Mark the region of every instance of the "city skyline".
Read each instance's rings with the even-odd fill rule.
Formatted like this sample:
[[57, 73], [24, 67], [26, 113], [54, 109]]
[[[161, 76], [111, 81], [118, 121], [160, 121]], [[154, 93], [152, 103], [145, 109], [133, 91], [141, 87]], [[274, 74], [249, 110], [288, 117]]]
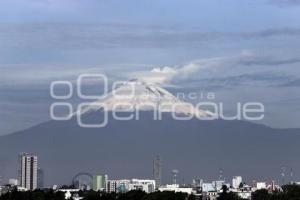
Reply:
[[31, 154], [23, 152], [19, 154], [20, 175], [19, 180], [10, 179], [8, 184], [0, 185], [0, 196], [12, 191], [16, 187], [18, 192], [33, 191], [37, 189], [41, 191], [47, 191], [44, 189], [53, 189], [54, 192], [63, 192], [65, 196], [65, 199], [75, 199], [80, 196], [76, 192], [85, 191], [92, 191], [106, 193], [111, 193], [115, 194], [120, 193], [126, 193], [132, 191], [141, 191], [149, 194], [159, 192], [170, 192], [181, 193], [194, 196], [198, 199], [217, 198], [224, 194], [224, 188], [228, 189], [230, 193], [237, 195], [240, 199], [251, 199], [253, 195], [260, 191], [267, 191], [271, 194], [283, 193], [283, 188], [287, 185], [293, 186], [300, 185], [300, 182], [294, 182], [292, 178], [292, 168], [290, 174], [291, 176], [289, 182], [284, 183], [285, 168], [282, 169], [282, 179], [283, 177], [282, 187], [276, 184], [275, 180], [269, 181], [263, 181], [259, 180], [248, 183], [240, 176], [233, 176], [231, 183], [225, 180], [220, 169], [220, 174], [219, 178], [209, 182], [199, 178], [194, 179], [188, 183], [178, 183], [176, 180], [179, 171], [174, 169], [171, 171], [174, 177], [171, 184], [169, 183], [156, 183], [157, 174], [154, 173], [157, 169], [157, 164], [161, 165], [161, 160], [160, 156], [156, 156], [153, 161], [153, 179], [142, 179], [138, 178], [124, 179], [110, 179], [108, 174], [99, 173], [92, 175], [86, 172], [81, 172], [74, 177], [71, 185], [66, 184], [43, 187], [38, 187], [38, 179], [41, 178], [38, 174], [38, 157]]
[[[34, 190], [40, 188], [44, 188], [44, 170], [42, 170], [38, 164], [38, 157], [30, 153], [21, 152], [23, 153], [19, 153], [19, 167], [16, 174], [17, 180], [13, 177], [6, 177], [9, 178], [8, 184], [18, 185], [29, 190]], [[162, 158], [159, 156], [155, 156], [152, 167], [153, 175], [148, 179], [144, 177], [144, 180], [151, 180], [155, 181], [153, 190], [166, 185], [189, 185], [193, 183], [197, 180], [199, 180], [203, 183], [202, 177], [194, 176], [192, 180], [187, 180], [185, 181], [183, 176], [178, 176], [180, 173], [180, 171], [176, 169], [169, 169], [169, 173], [172, 174], [169, 180], [162, 181], [161, 175], [163, 170], [165, 172], [167, 171], [162, 169]], [[245, 181], [240, 175], [235, 175], [231, 177], [233, 181], [229, 184], [234, 188], [239, 188], [240, 183], [247, 183], [251, 185], [251, 183], [260, 182], [270, 183], [277, 179], [280, 185], [284, 185], [290, 183], [298, 183], [298, 181], [294, 179], [293, 174], [293, 168], [287, 168], [287, 166], [281, 166], [279, 173], [279, 178], [273, 178], [269, 180], [263, 178], [260, 180], [256, 180], [254, 179]], [[76, 175], [74, 174], [73, 180], [69, 182], [70, 185], [74, 185], [80, 189], [87, 189], [86, 187], [81, 187], [79, 182], [75, 183], [80, 176], [89, 176], [91, 180], [89, 189], [100, 191], [107, 190], [108, 182], [118, 180], [117, 177], [111, 176], [115, 179], [109, 179], [109, 175], [105, 173], [99, 173], [92, 174], [89, 172], [80, 171]], [[211, 177], [212, 178], [206, 181], [215, 181], [230, 182], [230, 178], [223, 174], [223, 170], [219, 168], [219, 176], [216, 175], [215, 178]], [[138, 180], [138, 177], [134, 176], [118, 179], [123, 181], [132, 180]], [[160, 165], [160, 177], [157, 182], [158, 177], [156, 173], [158, 161]], [[67, 183], [61, 183], [61, 186], [69, 184]], [[2, 185], [4, 180], [1, 181], [0, 185]], [[52, 187], [48, 183], [47, 187]], [[117, 186], [114, 184], [115, 188]]]

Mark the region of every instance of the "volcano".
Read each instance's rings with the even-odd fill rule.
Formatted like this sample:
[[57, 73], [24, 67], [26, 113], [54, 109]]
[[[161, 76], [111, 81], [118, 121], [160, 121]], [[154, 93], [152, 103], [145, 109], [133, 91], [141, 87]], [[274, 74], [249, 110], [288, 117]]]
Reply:
[[[18, 168], [17, 155], [21, 152], [28, 152], [39, 156], [39, 166], [45, 170], [45, 181], [48, 186], [55, 184], [66, 184], [71, 183], [72, 177], [79, 172], [87, 172], [92, 173], [103, 172], [108, 174], [110, 178], [152, 178], [152, 160], [159, 154], [163, 161], [163, 183], [171, 182], [171, 169], [179, 169], [179, 182], [190, 182], [192, 178], [202, 178], [206, 180], [217, 179], [219, 169], [222, 168], [225, 177], [230, 178], [234, 175], [242, 175], [246, 181], [257, 180], [275, 180], [280, 178], [280, 171], [283, 166], [295, 169], [300, 169], [299, 153], [300, 129], [277, 129], [245, 121], [227, 121], [219, 119], [213, 120], [199, 120], [199, 116], [204, 117], [213, 115], [208, 111], [198, 109], [178, 99], [168, 91], [160, 87], [133, 80], [125, 83], [102, 99], [86, 105], [72, 115], [71, 119], [67, 121], [58, 121], [52, 120], [12, 134], [0, 137], [0, 175], [5, 180], [12, 177], [16, 177]], [[105, 112], [108, 123], [101, 127], [86, 127], [78, 125], [78, 118], [85, 124], [94, 124], [104, 119]], [[113, 111], [118, 111], [118, 116], [128, 117], [130, 113], [139, 111], [139, 119], [121, 120], [116, 119]], [[180, 120], [174, 119], [174, 112], [179, 116], [191, 116], [189, 120]], [[154, 110], [161, 111], [161, 120], [154, 119]], [[295, 172], [294, 178], [300, 178]]]

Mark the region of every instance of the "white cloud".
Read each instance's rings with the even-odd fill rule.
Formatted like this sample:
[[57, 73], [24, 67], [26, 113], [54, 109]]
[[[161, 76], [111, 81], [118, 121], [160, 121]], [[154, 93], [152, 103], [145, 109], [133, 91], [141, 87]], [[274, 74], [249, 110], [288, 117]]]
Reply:
[[[231, 56], [208, 58], [194, 60], [181, 66], [172, 66], [156, 67], [149, 71], [136, 72], [129, 75], [132, 77], [138, 78], [141, 80], [153, 84], [177, 85], [182, 84], [182, 82], [193, 80], [213, 80], [215, 83], [219, 78], [223, 82], [227, 79], [235, 78], [235, 81], [240, 79], [242, 81], [241, 77], [252, 77], [253, 81], [258, 80], [262, 80], [262, 77], [266, 77], [267, 81], [272, 81], [272, 74], [275, 74], [278, 81], [278, 74], [282, 74], [282, 77], [287, 77], [291, 76], [296, 77], [300, 77], [300, 70], [296, 70], [295, 66], [300, 62], [300, 59], [281, 57], [281, 58], [265, 56], [259, 56], [250, 51], [245, 50], [235, 56]], [[258, 78], [254, 77], [258, 76]]]
[[190, 62], [181, 66], [177, 66], [171, 67], [167, 66], [163, 67], [157, 67], [153, 68], [150, 72], [140, 72], [131, 74], [131, 76], [139, 77], [143, 81], [154, 84], [169, 84], [175, 81], [188, 79], [197, 76], [201, 76], [202, 78], [211, 74], [219, 72], [225, 65], [223, 65], [234, 61], [238, 58], [246, 55], [242, 54], [237, 56], [231, 57], [224, 57], [208, 58], [196, 60]]

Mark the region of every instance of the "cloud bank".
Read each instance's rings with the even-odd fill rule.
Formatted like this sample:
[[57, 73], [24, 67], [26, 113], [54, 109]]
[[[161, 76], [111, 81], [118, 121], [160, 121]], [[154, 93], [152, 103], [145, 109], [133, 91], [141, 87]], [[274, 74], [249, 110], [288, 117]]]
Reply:
[[259, 82], [265, 86], [286, 85], [288, 86], [287, 82], [292, 82], [298, 78], [300, 78], [300, 69], [295, 67], [300, 65], [300, 58], [281, 58], [262, 56], [258, 56], [248, 51], [244, 51], [239, 54], [234, 56], [208, 58], [195, 60], [181, 66], [172, 66], [156, 67], [147, 72], [147, 71], [130, 74], [130, 76], [134, 76], [146, 82], [153, 84], [163, 84], [176, 86], [191, 83], [196, 84], [200, 82], [202, 87], [212, 85], [220, 87], [237, 86], [250, 81], [253, 85]]

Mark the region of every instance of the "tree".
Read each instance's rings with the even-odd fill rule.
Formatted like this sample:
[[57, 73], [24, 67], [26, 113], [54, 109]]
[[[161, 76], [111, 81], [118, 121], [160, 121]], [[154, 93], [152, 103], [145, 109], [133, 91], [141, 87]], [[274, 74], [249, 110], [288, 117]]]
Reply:
[[240, 199], [237, 194], [236, 194], [232, 192], [228, 192], [228, 187], [225, 185], [223, 185], [222, 188], [222, 192], [217, 199], [220, 200], [238, 200]]
[[118, 200], [141, 200], [145, 198], [146, 194], [144, 191], [138, 190], [133, 190], [126, 193], [120, 194], [119, 193]]
[[15, 189], [11, 191], [4, 194], [0, 196], [0, 200], [65, 200], [65, 198], [64, 193], [60, 192], [55, 192], [52, 190], [38, 190], [22, 192]]
[[[158, 192], [151, 193], [146, 195], [143, 200], [184, 200], [188, 199], [188, 194], [186, 193], [182, 193], [180, 192], [176, 193], [173, 191], [166, 191], [162, 192], [158, 191]], [[192, 200], [194, 199], [190, 199], [188, 200]]]
[[300, 198], [300, 185], [292, 184], [288, 185], [285, 185], [282, 187], [284, 196], [285, 199], [294, 200], [299, 200]]
[[239, 185], [239, 188], [243, 188], [244, 187], [244, 183], [241, 182]]
[[269, 192], [265, 189], [259, 189], [261, 190], [256, 190], [256, 191], [252, 193], [252, 198], [250, 199], [255, 200], [267, 200], [271, 199], [272, 195], [268, 193]]

